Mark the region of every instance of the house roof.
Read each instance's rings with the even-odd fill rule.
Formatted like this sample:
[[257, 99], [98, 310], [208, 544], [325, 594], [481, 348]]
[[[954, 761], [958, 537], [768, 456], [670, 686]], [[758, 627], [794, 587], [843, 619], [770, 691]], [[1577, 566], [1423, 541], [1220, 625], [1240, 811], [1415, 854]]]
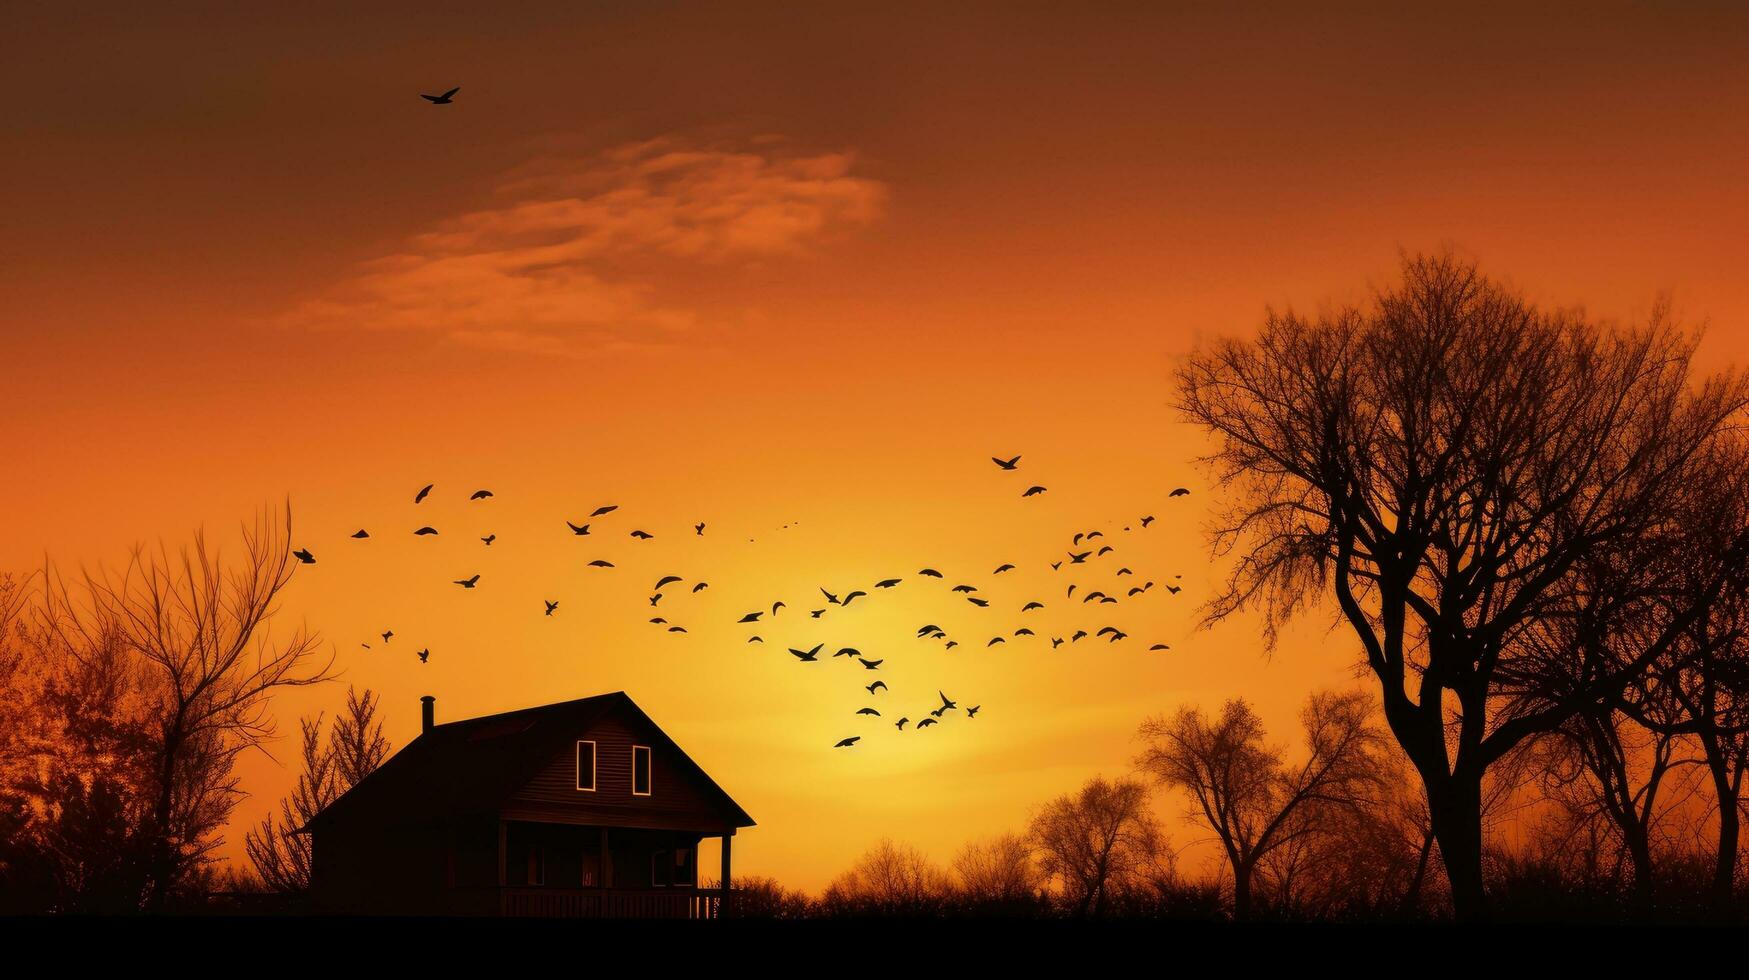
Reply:
[[752, 818], [622, 691], [432, 726], [310, 820], [299, 832], [316, 831], [339, 820], [390, 823], [495, 811], [573, 739], [599, 719], [626, 711], [649, 726], [650, 732], [692, 769], [709, 794], [720, 797], [721, 815], [731, 827], [754, 826]]

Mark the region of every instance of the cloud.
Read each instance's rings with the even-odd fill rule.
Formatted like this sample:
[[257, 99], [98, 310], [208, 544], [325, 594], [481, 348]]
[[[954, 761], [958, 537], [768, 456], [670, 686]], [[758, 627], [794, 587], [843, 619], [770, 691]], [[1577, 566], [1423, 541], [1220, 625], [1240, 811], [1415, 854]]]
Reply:
[[622, 146], [590, 158], [541, 158], [504, 177], [495, 189], [496, 206], [455, 216], [409, 239], [399, 251], [363, 263], [350, 277], [284, 315], [285, 322], [311, 327], [435, 332], [458, 344], [553, 355], [594, 347], [658, 343], [697, 326], [701, 315], [665, 293], [660, 284], [679, 267], [732, 264], [802, 254], [879, 217], [886, 194], [884, 184], [851, 173], [855, 158], [842, 152], [798, 156], [767, 140], [745, 149], [699, 148], [664, 139]]

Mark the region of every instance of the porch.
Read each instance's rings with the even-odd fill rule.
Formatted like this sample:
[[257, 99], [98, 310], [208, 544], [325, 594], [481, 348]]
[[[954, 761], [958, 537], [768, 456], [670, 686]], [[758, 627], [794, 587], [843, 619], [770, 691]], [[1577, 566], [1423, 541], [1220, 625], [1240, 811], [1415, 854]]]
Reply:
[[638, 918], [715, 919], [721, 916], [720, 888], [679, 887], [639, 889], [507, 887], [500, 890], [499, 915], [507, 917], [577, 918]]

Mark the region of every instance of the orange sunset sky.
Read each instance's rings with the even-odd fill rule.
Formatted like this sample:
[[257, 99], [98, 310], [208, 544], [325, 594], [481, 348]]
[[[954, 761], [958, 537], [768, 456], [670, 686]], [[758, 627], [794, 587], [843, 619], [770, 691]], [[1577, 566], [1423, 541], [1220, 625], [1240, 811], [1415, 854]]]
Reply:
[[[1354, 646], [1314, 616], [1265, 657], [1252, 618], [1197, 631], [1196, 610], [1221, 580], [1203, 532], [1219, 496], [1195, 464], [1202, 442], [1171, 410], [1173, 364], [1201, 338], [1254, 329], [1266, 307], [1360, 300], [1393, 276], [1399, 250], [1453, 248], [1540, 300], [1631, 321], [1668, 290], [1686, 321], [1707, 323], [1706, 366], [1749, 360], [1749, 8], [1732, 4], [1334, 6], [1314, 14], [1299, 5], [424, 3], [142, 6], [98, 14], [55, 4], [9, 6], [0, 59], [0, 569], [117, 565], [134, 542], [183, 542], [198, 525], [227, 540], [258, 507], [291, 499], [297, 544], [317, 554], [286, 591], [278, 630], [306, 620], [337, 653], [342, 680], [275, 700], [282, 737], [355, 685], [379, 691], [396, 748], [417, 734], [419, 695], [435, 694], [440, 721], [624, 688], [759, 821], [736, 844], [736, 870], [817, 889], [882, 835], [913, 842], [945, 862], [965, 839], [1023, 827], [1033, 807], [1095, 775], [1127, 773], [1144, 715], [1245, 695], [1286, 742], [1307, 689], [1353, 682]], [[293, 782], [294, 738], [243, 762], [247, 791], [223, 853]], [[1094, 610], [1062, 596], [1067, 581], [1110, 591], [1112, 561], [1185, 588]], [[885, 658], [890, 693], [871, 703], [846, 661], [798, 666], [783, 648], [822, 642]], [[1077, 580], [1049, 570], [1075, 532], [1101, 528], [1119, 550]], [[983, 712], [916, 736], [885, 723], [933, 707], [938, 688]], [[984, 642], [1025, 625], [1048, 637], [1111, 622], [1131, 634], [1123, 643]], [[750, 647], [739, 614], [782, 599], [789, 605]], [[648, 605], [651, 584], [665, 573], [711, 585]], [[815, 622], [820, 588], [874, 593]], [[609, 502], [621, 508], [580, 539], [564, 527]], [[951, 654], [913, 635], [927, 622], [962, 640]], [[978, 610], [947, 591], [961, 581], [993, 600]], [[1163, 797], [1176, 845], [1198, 839]], [[454, 105], [432, 107], [417, 96], [460, 85]]]

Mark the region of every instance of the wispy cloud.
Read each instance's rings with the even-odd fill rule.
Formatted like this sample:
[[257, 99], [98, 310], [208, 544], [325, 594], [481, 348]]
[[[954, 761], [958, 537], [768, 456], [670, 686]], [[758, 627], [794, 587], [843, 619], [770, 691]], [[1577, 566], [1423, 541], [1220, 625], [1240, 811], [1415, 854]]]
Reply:
[[621, 146], [593, 157], [537, 159], [501, 180], [495, 194], [504, 204], [452, 217], [408, 239], [402, 249], [362, 264], [352, 276], [286, 314], [285, 321], [302, 326], [430, 332], [470, 346], [548, 354], [571, 353], [594, 347], [659, 343], [697, 325], [701, 315], [660, 288], [675, 263], [720, 265], [800, 254], [879, 216], [886, 191], [880, 182], [852, 174], [854, 158], [846, 153], [797, 154], [770, 140], [746, 148], [694, 147], [670, 139]]

